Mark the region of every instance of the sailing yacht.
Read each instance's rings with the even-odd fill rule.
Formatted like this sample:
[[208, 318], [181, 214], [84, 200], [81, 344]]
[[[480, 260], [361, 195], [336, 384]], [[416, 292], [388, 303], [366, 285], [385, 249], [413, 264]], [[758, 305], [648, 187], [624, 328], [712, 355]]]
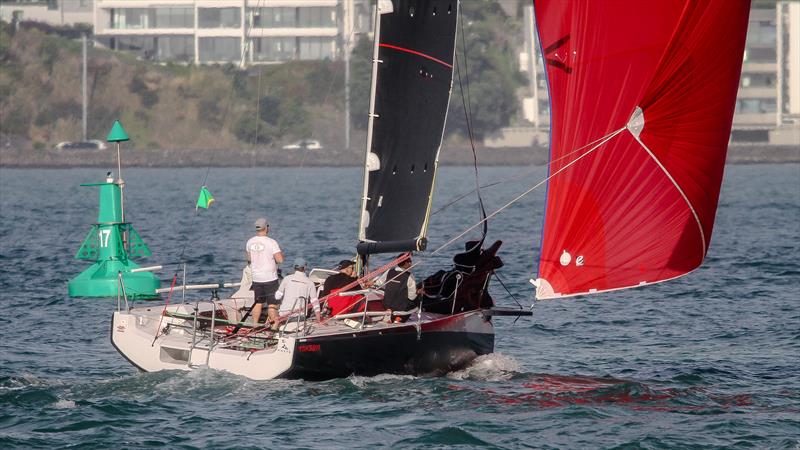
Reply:
[[[540, 300], [645, 286], [683, 276], [700, 266], [709, 248], [737, 92], [749, 12], [749, 1], [705, 0], [621, 1], [611, 2], [536, 0], [534, 6], [551, 99], [551, 155], [548, 177], [480, 221], [478, 227], [541, 185], [547, 186], [538, 274], [532, 280]], [[407, 322], [390, 324], [380, 304], [381, 292], [370, 289], [352, 292], [353, 303], [322, 322], [307, 320], [305, 300], [300, 300], [278, 331], [246, 327], [241, 316], [253, 303], [245, 271], [241, 289], [228, 299], [132, 307], [121, 297], [112, 318], [111, 339], [116, 349], [134, 365], [144, 371], [206, 367], [232, 372], [253, 379], [294, 378], [315, 379], [384, 373], [439, 374], [462, 367], [478, 356], [494, 351], [494, 316], [531, 313], [494, 307], [488, 291], [492, 274], [503, 265], [498, 254], [501, 242], [484, 247], [483, 239], [466, 243], [465, 251], [454, 256], [454, 266], [422, 281], [426, 293], [417, 309], [406, 312]], [[458, 4], [456, 0], [378, 0], [376, 13], [369, 120], [357, 254], [362, 280], [370, 280], [405, 260], [402, 256], [381, 267], [369, 269], [372, 255], [426, 250], [433, 189], [452, 83]], [[330, 272], [317, 269], [309, 274], [319, 285]]]
[[[477, 242], [456, 258], [462, 264], [429, 280], [420, 307], [404, 314], [408, 319], [402, 323], [389, 323], [385, 309], [380, 305], [381, 291], [373, 290], [356, 291], [351, 304], [321, 323], [305, 319], [305, 304], [295, 305], [296, 313], [277, 330], [243, 328], [242, 312], [253, 304], [248, 275], [243, 275], [243, 287], [229, 299], [169, 305], [119, 308], [112, 320], [111, 340], [116, 349], [140, 370], [189, 369], [200, 366], [230, 371], [253, 379], [292, 378], [316, 379], [385, 373], [420, 374], [440, 374], [463, 367], [478, 356], [494, 351], [493, 315], [530, 315], [530, 311], [495, 308], [487, 290], [491, 275], [503, 264], [495, 255], [500, 243], [483, 250]], [[370, 257], [375, 254], [421, 251], [425, 249], [436, 172], [452, 84], [458, 2], [436, 0], [380, 0], [376, 12], [369, 122], [359, 229], [358, 262], [363, 279], [372, 279], [397, 265], [403, 258], [376, 270], [369, 271]], [[309, 275], [320, 285], [331, 272], [317, 269]]]

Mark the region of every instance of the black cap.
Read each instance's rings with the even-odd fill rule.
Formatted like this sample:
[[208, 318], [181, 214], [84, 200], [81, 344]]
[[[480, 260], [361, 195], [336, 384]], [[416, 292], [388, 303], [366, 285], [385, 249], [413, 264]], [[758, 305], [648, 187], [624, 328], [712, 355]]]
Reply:
[[340, 261], [337, 267], [337, 270], [342, 270], [355, 264], [353, 261], [349, 260], [344, 260]]

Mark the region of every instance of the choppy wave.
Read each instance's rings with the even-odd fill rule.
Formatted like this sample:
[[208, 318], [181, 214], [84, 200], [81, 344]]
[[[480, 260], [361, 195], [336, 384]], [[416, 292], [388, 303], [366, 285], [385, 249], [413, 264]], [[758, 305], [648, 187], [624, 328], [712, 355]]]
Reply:
[[[495, 352], [441, 378], [383, 375], [314, 382], [276, 380], [262, 383], [211, 369], [140, 374], [118, 355], [108, 341], [108, 318], [116, 302], [106, 299], [67, 299], [65, 282], [85, 267], [71, 259], [95, 217], [97, 198], [77, 185], [104, 176], [96, 170], [44, 171], [0, 170], [0, 267], [2, 294], [0, 324], [0, 448], [190, 448], [269, 447], [322, 449], [337, 448], [797, 448], [800, 442], [800, 379], [796, 373], [800, 323], [797, 306], [800, 242], [797, 166], [737, 166], [728, 169], [707, 262], [689, 276], [645, 289], [535, 303], [533, 319], [492, 318], [496, 329]], [[269, 215], [285, 255], [302, 255], [317, 266], [330, 267], [351, 253], [357, 205], [337, 201], [360, 196], [358, 182], [344, 187], [341, 182], [362, 176], [357, 169], [214, 169], [209, 180], [219, 201], [193, 222], [195, 183], [206, 173], [201, 169], [169, 170], [127, 170], [126, 213], [154, 254], [154, 265], [180, 252], [188, 237], [189, 282], [239, 281], [243, 243], [249, 235], [252, 217]], [[491, 220], [489, 239], [503, 239], [504, 281], [517, 299], [529, 299], [539, 220], [530, 218], [543, 207], [543, 199], [531, 197], [523, 208], [513, 208]], [[431, 248], [472, 221], [476, 206], [462, 203], [437, 215], [430, 225]], [[467, 169], [446, 168], [436, 180], [443, 192], [466, 192], [474, 187]], [[501, 205], [521, 187], [511, 184], [483, 193], [486, 205]], [[423, 275], [451, 262], [448, 255], [425, 259], [415, 275]], [[164, 208], [162, 192], [186, 193], [188, 206]], [[489, 179], [501, 179], [514, 169], [492, 168], [483, 173]], [[55, 218], [43, 239], [40, 212]], [[514, 304], [499, 290], [491, 291], [499, 305]], [[794, 191], [771, 189], [771, 185], [792, 186]], [[342, 186], [332, 202], [330, 186]], [[253, 191], [240, 197], [242, 185]]]

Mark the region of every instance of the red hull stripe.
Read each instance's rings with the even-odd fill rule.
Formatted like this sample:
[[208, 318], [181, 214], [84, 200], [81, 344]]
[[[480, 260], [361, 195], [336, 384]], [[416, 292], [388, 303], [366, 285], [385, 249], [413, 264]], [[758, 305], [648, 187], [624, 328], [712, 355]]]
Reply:
[[453, 66], [441, 60], [426, 54], [413, 50], [393, 45], [382, 43], [378, 45], [381, 47], [388, 48], [408, 53], [420, 56], [443, 65], [451, 69]]

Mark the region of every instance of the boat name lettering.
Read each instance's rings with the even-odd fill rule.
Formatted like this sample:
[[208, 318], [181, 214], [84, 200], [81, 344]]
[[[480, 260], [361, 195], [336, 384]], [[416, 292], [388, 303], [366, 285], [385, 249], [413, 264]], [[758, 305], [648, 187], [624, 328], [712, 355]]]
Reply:
[[320, 351], [322, 345], [318, 344], [308, 344], [304, 345], [299, 345], [297, 349], [301, 352], [316, 352]]

